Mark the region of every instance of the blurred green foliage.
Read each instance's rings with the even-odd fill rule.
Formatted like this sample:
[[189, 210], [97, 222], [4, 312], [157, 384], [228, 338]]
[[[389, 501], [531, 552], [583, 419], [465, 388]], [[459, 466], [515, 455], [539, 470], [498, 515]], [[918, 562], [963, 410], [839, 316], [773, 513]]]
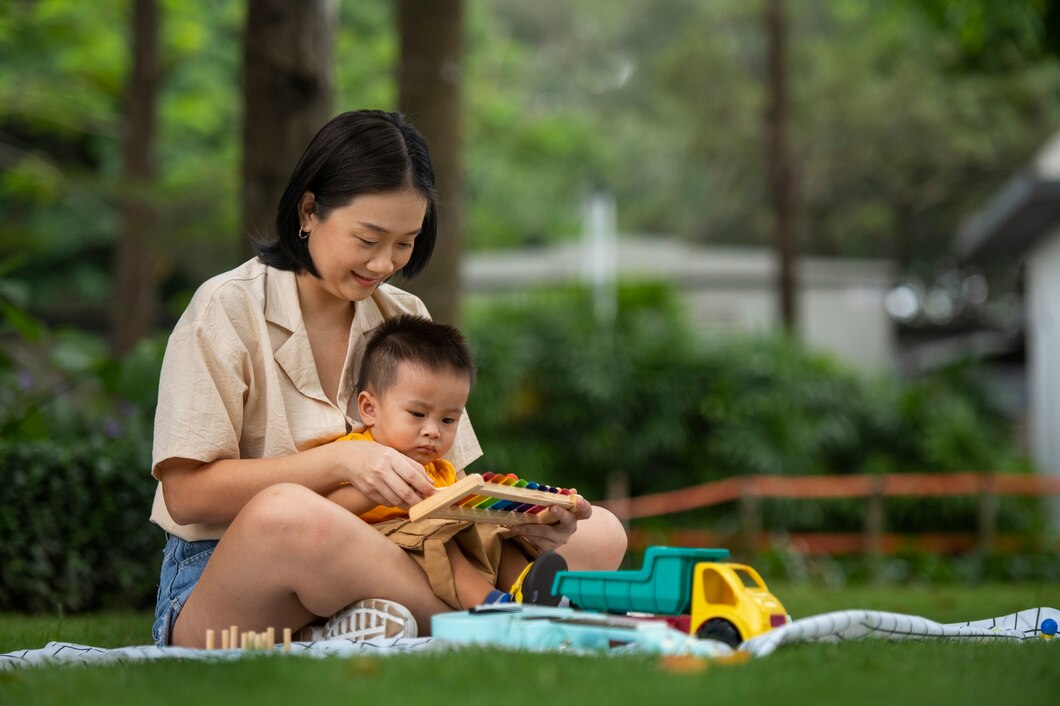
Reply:
[[[1011, 422], [984, 391], [971, 361], [917, 379], [865, 378], [828, 357], [783, 337], [697, 336], [688, 327], [672, 290], [663, 284], [626, 284], [619, 288], [617, 314], [610, 324], [597, 320], [590, 292], [584, 289], [549, 290], [474, 305], [466, 323], [481, 371], [467, 408], [486, 454], [472, 470], [493, 470], [576, 488], [590, 498], [604, 498], [609, 476], [616, 471], [627, 473], [631, 495], [642, 495], [743, 474], [808, 475], [960, 471], [1029, 472], [1030, 462], [1016, 446]], [[864, 503], [853, 500], [766, 500], [761, 504], [766, 529], [784, 531], [860, 531], [864, 525]], [[888, 500], [885, 525], [889, 531], [975, 531], [979, 521], [977, 497]], [[735, 503], [637, 522], [639, 527], [686, 526], [736, 531], [739, 518]], [[1043, 528], [1043, 513], [1036, 500], [1003, 497], [999, 503], [998, 530], [1039, 534]]]
[[27, 312], [0, 270], [0, 465], [4, 489], [0, 506], [0, 610], [17, 611], [83, 610], [149, 605], [156, 584], [162, 534], [146, 521], [156, 485], [150, 476], [151, 419], [156, 401], [162, 341], [145, 339], [125, 359], [111, 359], [104, 340], [76, 329], [51, 329]]
[[595, 317], [591, 293], [583, 288], [555, 289], [473, 305], [466, 325], [480, 365], [480, 377], [468, 407], [487, 457], [481, 463], [530, 477], [572, 484], [596, 498], [602, 495], [608, 474], [617, 470], [629, 472], [633, 495], [676, 488], [738, 474], [834, 474], [976, 470], [1027, 472], [1028, 462], [1013, 444], [1010, 423], [981, 388], [970, 362], [910, 382], [888, 377], [866, 379], [827, 356], [779, 336], [750, 337], [716, 334], [706, 340], [690, 331], [672, 290], [663, 284], [626, 284], [619, 288], [617, 313], [613, 322], [601, 322]]
[[888, 586], [901, 585], [903, 591], [894, 595], [905, 595], [912, 585], [953, 584], [965, 587], [990, 582], [1036, 582], [1040, 585], [1056, 585], [1060, 580], [1060, 556], [1054, 551], [1043, 550], [1029, 542], [1025, 551], [1013, 554], [985, 554], [978, 552], [956, 555], [909, 551], [904, 551], [881, 557], [858, 555], [831, 557], [827, 555], [804, 555], [780, 546], [758, 554], [752, 559], [756, 569], [765, 576], [783, 577], [792, 583], [835, 589], [847, 585], [881, 584]]
[[[765, 244], [771, 239], [761, 140], [764, 76], [760, 6], [740, 0], [639, 0], [616, 7], [606, 0], [468, 3], [464, 75], [468, 242], [472, 248], [505, 247], [577, 236], [583, 195], [603, 188], [615, 193], [623, 232], [664, 232], [704, 241]], [[190, 288], [240, 259], [239, 202], [241, 30], [246, 8], [241, 0], [162, 2], [161, 47], [162, 80], [155, 154], [157, 181], [149, 186], [121, 183], [118, 174], [124, 82], [129, 69], [129, 4], [120, 0], [0, 2], [0, 256], [28, 255], [17, 274], [31, 293], [32, 309], [54, 321], [79, 321], [100, 328], [111, 286], [110, 271], [119, 196], [132, 190], [155, 207], [158, 225], [150, 235], [158, 251], [164, 310], [175, 319]], [[1050, 37], [1053, 1], [902, 3], [812, 0], [788, 3], [791, 39], [791, 134], [798, 168], [801, 248], [810, 253], [894, 257], [908, 268], [927, 270], [945, 253], [959, 224], [1060, 125], [1060, 67]], [[342, 2], [336, 48], [336, 112], [361, 107], [395, 107], [398, 45], [392, 3]], [[970, 61], [984, 52], [997, 60]]]
[[0, 561], [5, 569], [0, 584], [0, 610], [28, 612], [52, 611], [59, 607], [72, 611], [149, 605], [156, 585], [162, 546], [162, 534], [146, 522], [155, 486], [145, 469], [149, 467], [149, 445], [143, 433], [112, 436], [102, 427], [83, 436], [45, 440], [0, 439], [0, 467], [4, 468], [5, 501], [0, 502]]

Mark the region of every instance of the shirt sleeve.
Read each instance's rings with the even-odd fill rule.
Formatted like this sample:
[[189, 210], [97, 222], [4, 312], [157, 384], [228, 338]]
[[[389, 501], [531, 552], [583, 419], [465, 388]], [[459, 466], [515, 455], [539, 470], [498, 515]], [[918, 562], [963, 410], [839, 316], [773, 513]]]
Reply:
[[203, 318], [178, 325], [168, 343], [161, 370], [158, 403], [155, 416], [152, 473], [158, 479], [158, 464], [170, 458], [185, 458], [205, 462], [239, 457], [244, 405], [249, 387], [247, 378], [251, 369], [247, 352], [227, 317], [218, 313], [217, 308], [208, 307]]
[[483, 453], [469, 418], [466, 413], [461, 416], [453, 445], [444, 458], [451, 462], [456, 469], [461, 470], [466, 469], [472, 462], [481, 457]]

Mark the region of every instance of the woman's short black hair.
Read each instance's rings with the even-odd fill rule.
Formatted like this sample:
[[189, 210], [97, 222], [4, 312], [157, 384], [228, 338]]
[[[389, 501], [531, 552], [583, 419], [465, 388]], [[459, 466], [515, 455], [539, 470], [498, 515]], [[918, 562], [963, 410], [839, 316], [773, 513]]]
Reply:
[[255, 247], [261, 260], [271, 267], [319, 276], [309, 254], [308, 241], [299, 237], [300, 228], [299, 205], [304, 193], [311, 192], [314, 196], [314, 213], [323, 220], [335, 209], [347, 206], [356, 196], [400, 190], [409, 187], [416, 189], [428, 202], [421, 231], [417, 237], [410, 260], [400, 272], [407, 279], [420, 272], [429, 261], [437, 236], [437, 215], [433, 168], [425, 138], [398, 113], [373, 110], [360, 110], [344, 113], [332, 119], [313, 138], [297, 163], [278, 205], [274, 238], [266, 242], [255, 241]]

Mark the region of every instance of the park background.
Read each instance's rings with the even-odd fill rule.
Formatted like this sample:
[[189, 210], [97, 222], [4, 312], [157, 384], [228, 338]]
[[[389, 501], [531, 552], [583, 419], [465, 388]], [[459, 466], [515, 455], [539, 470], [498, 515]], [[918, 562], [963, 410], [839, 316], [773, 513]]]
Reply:
[[[468, 409], [486, 453], [470, 470], [501, 470], [577, 488], [589, 498], [660, 493], [733, 478], [983, 473], [1031, 478], [1053, 470], [1034, 460], [1026, 374], [1025, 253], [1015, 250], [980, 258], [961, 256], [961, 234], [1034, 159], [1060, 125], [1060, 4], [1044, 0], [766, 1], [457, 0], [384, 2], [249, 0], [12, 0], [0, 4], [0, 579], [0, 611], [79, 611], [152, 605], [162, 534], [149, 524], [151, 431], [158, 371], [167, 335], [198, 283], [249, 258], [248, 232], [268, 232], [279, 193], [302, 148], [328, 117], [353, 108], [402, 109], [427, 136], [435, 159], [442, 215], [441, 245], [427, 275], [409, 284], [438, 318], [465, 327], [482, 370]], [[990, 542], [983, 542], [984, 495], [976, 491], [955, 497], [888, 497], [884, 508], [863, 498], [761, 498], [753, 507], [736, 502], [632, 520], [630, 529], [649, 542], [711, 535], [756, 563], [769, 579], [844, 582], [1059, 580], [1060, 570], [1049, 506], [1036, 496], [989, 497]], [[879, 543], [839, 555], [806, 551], [798, 536], [840, 531], [863, 536], [868, 525], [911, 538], [885, 550]], [[670, 264], [651, 269], [651, 257], [676, 246], [732, 285], [724, 295]], [[824, 339], [833, 308], [813, 319], [817, 299], [861, 307]], [[844, 272], [844, 288], [808, 295], [813, 268]], [[970, 536], [944, 552], [915, 537]], [[868, 363], [842, 340], [880, 341]], [[727, 316], [757, 297], [753, 316]], [[506, 284], [486, 281], [497, 270], [512, 273]], [[536, 275], [525, 271], [540, 262], [560, 263]]]

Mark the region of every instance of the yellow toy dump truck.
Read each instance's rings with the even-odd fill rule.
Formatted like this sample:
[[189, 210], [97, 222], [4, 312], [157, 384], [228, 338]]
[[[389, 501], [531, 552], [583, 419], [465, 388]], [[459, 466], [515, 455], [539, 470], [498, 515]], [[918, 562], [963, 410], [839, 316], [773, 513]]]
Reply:
[[787, 623], [790, 619], [780, 601], [770, 593], [760, 575], [750, 566], [722, 561], [730, 556], [728, 550], [653, 546], [647, 549], [642, 566], [639, 570], [605, 572], [559, 572], [554, 582], [553, 593], [568, 597], [578, 609], [661, 619], [681, 630], [700, 638], [720, 640], [734, 647], [748, 638]]

